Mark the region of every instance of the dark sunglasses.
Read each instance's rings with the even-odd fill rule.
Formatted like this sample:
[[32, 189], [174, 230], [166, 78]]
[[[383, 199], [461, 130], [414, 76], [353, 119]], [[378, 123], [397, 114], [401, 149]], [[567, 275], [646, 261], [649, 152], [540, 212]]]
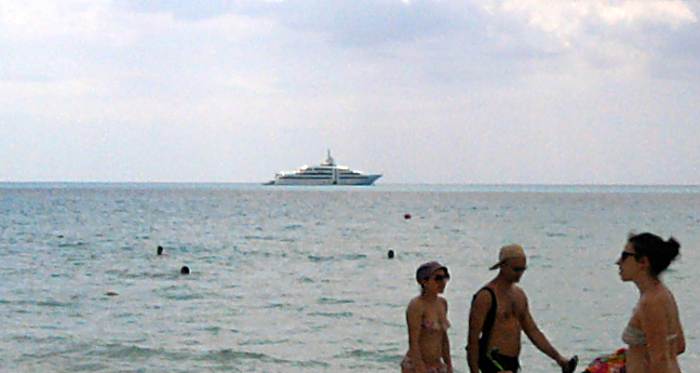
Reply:
[[517, 273], [521, 273], [525, 271], [528, 268], [526, 267], [511, 267], [512, 270]]
[[433, 278], [436, 282], [440, 282], [445, 281], [450, 279], [450, 276], [448, 275], [436, 275]]
[[634, 253], [626, 251], [622, 251], [620, 256], [620, 260], [621, 262], [626, 260], [629, 257], [633, 257], [638, 258], [637, 253]]

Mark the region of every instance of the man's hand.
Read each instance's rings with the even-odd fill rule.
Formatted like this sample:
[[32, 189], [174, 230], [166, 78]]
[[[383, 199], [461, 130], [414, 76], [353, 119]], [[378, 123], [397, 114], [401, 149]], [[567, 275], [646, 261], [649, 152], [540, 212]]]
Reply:
[[562, 369], [562, 373], [573, 373], [575, 370], [577, 366], [578, 361], [578, 357], [579, 356], [575, 355], [573, 357], [567, 360], [568, 359], [562, 358], [563, 359], [557, 361], [560, 366]]
[[568, 363], [569, 359], [568, 359], [563, 356], [559, 355], [556, 360], [557, 364], [562, 368], [566, 367]]

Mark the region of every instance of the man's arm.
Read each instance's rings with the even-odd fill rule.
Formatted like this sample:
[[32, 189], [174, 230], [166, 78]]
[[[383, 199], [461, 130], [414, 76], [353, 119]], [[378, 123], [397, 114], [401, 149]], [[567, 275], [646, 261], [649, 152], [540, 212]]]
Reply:
[[539, 329], [530, 313], [528, 304], [527, 297], [521, 288], [519, 296], [524, 307], [520, 315], [520, 321], [522, 329], [531, 341], [538, 349], [557, 362], [562, 367], [568, 363], [568, 359], [564, 358], [551, 344], [543, 333]]
[[479, 355], [479, 336], [483, 328], [488, 311], [490, 309], [492, 301], [490, 294], [486, 291], [479, 291], [471, 305], [469, 316], [469, 322], [467, 344], [467, 362], [471, 373], [479, 373], [478, 363]]

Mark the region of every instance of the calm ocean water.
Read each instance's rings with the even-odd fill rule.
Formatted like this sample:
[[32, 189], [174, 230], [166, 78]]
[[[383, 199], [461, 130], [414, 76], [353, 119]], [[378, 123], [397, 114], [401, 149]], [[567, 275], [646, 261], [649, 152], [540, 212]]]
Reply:
[[[457, 372], [467, 372], [464, 351], [469, 300], [473, 292], [495, 274], [486, 268], [495, 261], [498, 247], [511, 242], [523, 243], [531, 259], [522, 282], [536, 320], [561, 353], [578, 353], [583, 362], [622, 346], [620, 335], [638, 296], [635, 286], [620, 281], [614, 264], [629, 231], [650, 231], [679, 239], [682, 258], [673, 264], [664, 279], [677, 297], [686, 334], [687, 350], [679, 359], [684, 372], [700, 372], [700, 307], [697, 294], [700, 238], [700, 187], [468, 186], [381, 185], [362, 188], [304, 188], [225, 184], [0, 184], [0, 372], [204, 372], [399, 372], [398, 364], [407, 348], [404, 308], [419, 289], [413, 278], [416, 266], [434, 258], [449, 266], [452, 277], [445, 294], [450, 306], [452, 356]], [[555, 372], [559, 370], [527, 341], [521, 357], [525, 372]], [[181, 277], [179, 268], [188, 264], [193, 274]], [[155, 256], [157, 245], [165, 246], [165, 256]], [[385, 259], [388, 249], [396, 250], [396, 259]]]

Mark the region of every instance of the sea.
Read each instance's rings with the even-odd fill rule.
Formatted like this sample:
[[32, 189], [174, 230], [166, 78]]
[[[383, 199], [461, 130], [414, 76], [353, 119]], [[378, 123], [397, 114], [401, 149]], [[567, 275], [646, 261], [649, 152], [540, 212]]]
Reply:
[[[700, 264], [700, 186], [384, 185], [365, 187], [293, 187], [230, 184], [0, 183], [0, 372], [396, 372], [408, 346], [405, 307], [419, 291], [414, 272], [421, 263], [438, 259], [452, 274], [444, 295], [449, 304], [451, 354], [455, 372], [467, 372], [465, 349], [469, 305], [474, 292], [496, 275], [487, 268], [496, 262], [499, 247], [515, 242], [525, 246], [529, 266], [520, 284], [529, 297], [530, 310], [540, 328], [562, 354], [580, 356], [580, 370], [594, 358], [624, 346], [620, 336], [639, 295], [635, 285], [621, 281], [615, 264], [630, 232], [651, 232], [680, 241], [682, 254], [662, 277], [678, 302], [688, 348], [679, 358], [683, 372], [700, 372], [700, 305], [697, 288]], [[524, 372], [560, 372], [559, 368], [524, 337], [521, 361]], [[179, 274], [184, 265], [190, 269], [190, 275]], [[162, 256], [155, 255], [158, 246], [165, 248]]]

